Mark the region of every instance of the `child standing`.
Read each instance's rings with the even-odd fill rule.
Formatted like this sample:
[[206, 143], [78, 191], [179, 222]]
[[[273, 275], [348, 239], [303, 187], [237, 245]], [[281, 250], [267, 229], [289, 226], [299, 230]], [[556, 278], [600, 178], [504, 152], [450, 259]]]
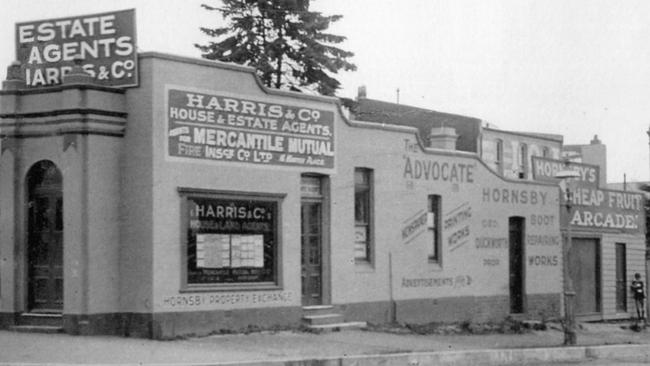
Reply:
[[645, 319], [644, 304], [645, 295], [644, 284], [641, 280], [641, 276], [638, 272], [634, 276], [634, 280], [632, 281], [631, 288], [635, 302], [637, 313], [639, 320]]

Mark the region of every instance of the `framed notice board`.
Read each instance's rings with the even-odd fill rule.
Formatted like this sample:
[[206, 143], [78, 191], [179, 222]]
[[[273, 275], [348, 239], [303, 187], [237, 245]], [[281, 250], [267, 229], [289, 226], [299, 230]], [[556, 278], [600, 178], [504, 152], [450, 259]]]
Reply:
[[280, 205], [283, 195], [252, 194], [232, 192], [220, 192], [182, 188], [178, 190], [181, 195], [183, 256], [184, 288], [194, 290], [199, 288], [228, 290], [246, 288], [256, 289], [280, 287], [278, 282]]

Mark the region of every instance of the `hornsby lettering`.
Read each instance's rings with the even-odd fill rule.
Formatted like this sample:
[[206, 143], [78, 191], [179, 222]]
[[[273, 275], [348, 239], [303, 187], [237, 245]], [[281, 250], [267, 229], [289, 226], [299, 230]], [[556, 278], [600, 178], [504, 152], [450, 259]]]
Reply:
[[535, 205], [539, 204], [544, 205], [547, 203], [547, 192], [532, 190], [505, 188], [483, 188], [482, 193], [482, 198], [483, 202], [488, 202], [510, 204], [526, 204]]
[[442, 181], [446, 181], [454, 183], [474, 183], [474, 165], [461, 163], [449, 162], [441, 162], [434, 160], [414, 158], [405, 155], [405, 161], [403, 177], [407, 179], [416, 179]]
[[[551, 178], [555, 176], [558, 171], [565, 169], [564, 163], [560, 161], [556, 161], [544, 160], [536, 157], [533, 159], [534, 165], [534, 169], [536, 177], [547, 177]], [[579, 173], [579, 181], [596, 184], [598, 179], [598, 167], [584, 164], [579, 164], [575, 163], [570, 166], [570, 169]]]

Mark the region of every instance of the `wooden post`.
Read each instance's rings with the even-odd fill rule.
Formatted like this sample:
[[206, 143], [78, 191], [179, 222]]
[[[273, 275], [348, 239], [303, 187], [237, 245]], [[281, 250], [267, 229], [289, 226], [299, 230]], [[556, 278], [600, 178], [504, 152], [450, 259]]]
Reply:
[[570, 273], [570, 265], [569, 260], [572, 244], [571, 224], [572, 204], [572, 199], [570, 190], [567, 186], [566, 205], [567, 210], [566, 237], [564, 251], [564, 298], [565, 312], [564, 335], [564, 345], [575, 346], [577, 342], [575, 308], [575, 293], [572, 280]]

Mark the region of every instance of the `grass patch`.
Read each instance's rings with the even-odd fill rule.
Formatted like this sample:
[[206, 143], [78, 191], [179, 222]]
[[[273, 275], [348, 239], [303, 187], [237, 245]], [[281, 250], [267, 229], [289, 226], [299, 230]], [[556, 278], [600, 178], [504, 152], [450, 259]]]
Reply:
[[422, 324], [405, 323], [379, 324], [368, 324], [368, 330], [398, 334], [440, 335], [474, 335], [497, 334], [521, 334], [528, 333], [534, 330], [546, 330], [548, 326], [543, 322], [527, 322], [515, 320], [511, 318], [507, 318], [502, 321], [496, 322], [475, 322], [467, 321], [447, 323], [439, 322], [434, 322]]

